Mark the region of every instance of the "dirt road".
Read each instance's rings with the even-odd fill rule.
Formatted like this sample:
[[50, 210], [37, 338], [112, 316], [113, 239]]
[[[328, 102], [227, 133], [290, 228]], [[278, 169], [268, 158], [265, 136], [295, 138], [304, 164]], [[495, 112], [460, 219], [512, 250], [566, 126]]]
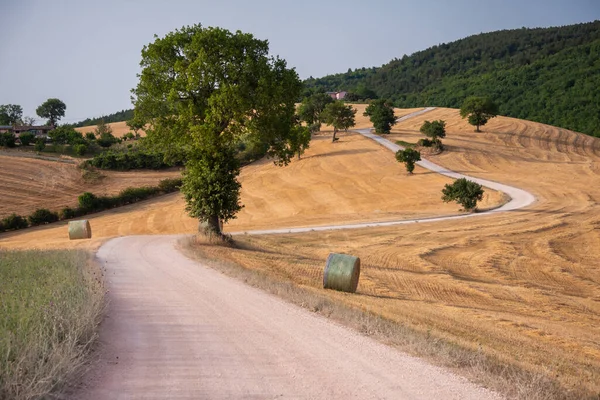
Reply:
[[96, 255], [105, 268], [110, 302], [108, 316], [101, 331], [101, 356], [100, 365], [85, 388], [72, 398], [99, 399], [240, 399], [244, 398], [261, 399], [288, 398], [318, 399], [495, 399], [499, 397], [441, 369], [406, 355], [347, 329], [189, 260], [175, 250], [177, 236], [133, 236], [114, 239], [102, 246]]

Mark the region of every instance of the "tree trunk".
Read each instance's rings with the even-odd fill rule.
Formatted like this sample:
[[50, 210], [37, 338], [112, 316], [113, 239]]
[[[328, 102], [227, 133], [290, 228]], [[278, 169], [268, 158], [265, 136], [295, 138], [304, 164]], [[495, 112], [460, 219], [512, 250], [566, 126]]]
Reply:
[[297, 159], [300, 160], [301, 158], [301, 154], [299, 151], [297, 154]]
[[214, 215], [209, 217], [207, 221], [200, 222], [199, 227], [199, 231], [204, 234], [208, 236], [215, 235], [221, 236], [222, 234], [221, 230], [221, 226], [218, 215]]
[[482, 132], [480, 131], [480, 127], [479, 123], [476, 127], [476, 132]]
[[334, 128], [334, 134], [333, 132], [332, 142], [334, 142], [339, 139], [336, 138], [337, 130], [338, 129]]

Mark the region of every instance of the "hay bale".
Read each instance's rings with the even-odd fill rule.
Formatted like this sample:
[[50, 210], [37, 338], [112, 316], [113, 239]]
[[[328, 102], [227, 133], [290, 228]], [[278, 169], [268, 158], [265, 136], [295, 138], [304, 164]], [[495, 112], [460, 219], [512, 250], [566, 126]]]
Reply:
[[332, 253], [328, 256], [324, 272], [323, 285], [324, 289], [331, 289], [351, 293], [355, 293], [357, 288], [360, 274], [360, 259], [354, 256], [343, 254]]
[[89, 239], [92, 237], [92, 233], [90, 224], [88, 220], [79, 220], [77, 221], [70, 221], [68, 227], [69, 239], [72, 240], [85, 239]]

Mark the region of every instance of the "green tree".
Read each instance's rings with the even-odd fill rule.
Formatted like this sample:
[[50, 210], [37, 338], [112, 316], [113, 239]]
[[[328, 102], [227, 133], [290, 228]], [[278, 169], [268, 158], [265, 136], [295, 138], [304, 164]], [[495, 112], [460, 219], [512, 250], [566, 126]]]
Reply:
[[16, 137], [13, 133], [9, 132], [3, 132], [5, 133], [0, 133], [0, 146], [2, 146], [10, 148], [14, 148], [16, 145]]
[[81, 156], [85, 155], [88, 149], [88, 146], [85, 144], [80, 143], [82, 144], [77, 144], [73, 146], [73, 151], [75, 155]]
[[78, 132], [72, 126], [68, 125], [62, 125], [52, 130], [48, 134], [53, 143], [62, 145], [67, 144], [73, 145], [77, 144], [81, 144], [85, 143], [82, 133]]
[[415, 163], [421, 160], [420, 152], [411, 148], [407, 148], [396, 152], [396, 158], [398, 162], [403, 162], [409, 174], [413, 174], [414, 169], [415, 167]]
[[441, 120], [432, 121], [425, 121], [421, 127], [420, 132], [424, 134], [431, 139], [431, 142], [437, 149], [442, 150], [443, 146], [440, 139], [446, 137], [445, 125], [446, 125], [445, 121]]
[[396, 124], [396, 119], [394, 112], [393, 106], [387, 99], [377, 99], [372, 101], [366, 109], [363, 115], [370, 117], [370, 121], [372, 122], [377, 133], [388, 133], [391, 131], [391, 127]]
[[40, 152], [44, 150], [46, 146], [45, 139], [41, 138], [37, 138], [34, 145], [34, 149], [36, 152]]
[[102, 120], [101, 120], [96, 127], [94, 132], [97, 138], [97, 143], [102, 147], [107, 148], [118, 142], [116, 137], [112, 133], [112, 128]]
[[465, 178], [457, 179], [453, 184], [446, 184], [442, 192], [443, 193], [442, 200], [445, 202], [455, 201], [462, 206], [465, 211], [472, 211], [476, 209], [477, 202], [482, 200], [484, 192], [482, 186], [472, 181], [470, 181]]
[[318, 126], [318, 131], [324, 121], [322, 113], [327, 105], [333, 103], [334, 99], [326, 93], [318, 92], [304, 98], [298, 109], [298, 113], [300, 120], [311, 126]]
[[232, 219], [241, 207], [239, 200], [240, 184], [237, 180], [240, 170], [235, 147], [242, 136], [251, 136], [268, 146], [268, 153], [279, 165], [288, 163], [293, 153], [290, 149], [290, 135], [295, 125], [295, 102], [301, 94], [302, 85], [295, 71], [287, 68], [286, 61], [268, 55], [268, 43], [241, 32], [233, 33], [220, 28], [205, 28], [200, 25], [192, 25], [170, 33], [143, 48], [139, 83], [132, 92], [136, 119], [146, 127], [148, 145], [160, 148], [168, 160], [182, 160], [186, 161], [182, 188], [188, 213], [206, 223], [208, 232], [221, 234], [220, 223]]
[[27, 146], [35, 140], [35, 134], [34, 134], [30, 132], [24, 132], [19, 135], [19, 140], [22, 146]]
[[22, 107], [20, 105], [10, 104], [5, 105], [0, 105], [0, 125], [14, 125], [21, 121], [23, 113]]
[[467, 98], [462, 105], [460, 110], [460, 114], [462, 118], [468, 117], [468, 123], [476, 127], [476, 132], [480, 132], [480, 126], [484, 125], [492, 118], [496, 117], [498, 113], [498, 106], [490, 99], [486, 97], [479, 97], [473, 96]]
[[36, 110], [37, 115], [42, 118], [46, 118], [48, 120], [47, 124], [51, 126], [56, 126], [57, 122], [65, 115], [66, 107], [65, 103], [58, 99], [54, 98], [50, 98], [45, 102], [40, 105]]
[[329, 125], [333, 126], [334, 130], [332, 141], [333, 142], [339, 139], [336, 136], [338, 130], [347, 130], [355, 125], [355, 118], [356, 110], [350, 105], [346, 105], [341, 101], [335, 101], [327, 105], [323, 111], [322, 116], [324, 122]]
[[86, 132], [85, 135], [85, 139], [90, 142], [94, 141], [96, 140], [96, 136], [94, 132]]
[[309, 128], [304, 126], [297, 125], [292, 128], [290, 136], [290, 151], [297, 155], [297, 158], [300, 159], [305, 150], [309, 148], [311, 137], [311, 132]]

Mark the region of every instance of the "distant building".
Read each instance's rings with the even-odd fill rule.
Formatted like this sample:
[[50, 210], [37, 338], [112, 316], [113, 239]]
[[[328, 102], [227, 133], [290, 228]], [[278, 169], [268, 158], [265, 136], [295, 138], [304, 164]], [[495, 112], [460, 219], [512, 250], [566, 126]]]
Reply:
[[41, 137], [48, 138], [48, 132], [55, 128], [52, 126], [13, 126], [15, 127], [10, 127], [12, 132], [18, 137], [21, 133], [28, 132], [33, 133], [37, 137]]
[[12, 132], [13, 127], [10, 125], [0, 125], [0, 133], [3, 133]]
[[338, 92], [326, 92], [326, 94], [330, 95], [333, 99], [337, 100], [341, 100], [345, 98], [347, 94], [347, 92], [345, 91], [340, 91]]

